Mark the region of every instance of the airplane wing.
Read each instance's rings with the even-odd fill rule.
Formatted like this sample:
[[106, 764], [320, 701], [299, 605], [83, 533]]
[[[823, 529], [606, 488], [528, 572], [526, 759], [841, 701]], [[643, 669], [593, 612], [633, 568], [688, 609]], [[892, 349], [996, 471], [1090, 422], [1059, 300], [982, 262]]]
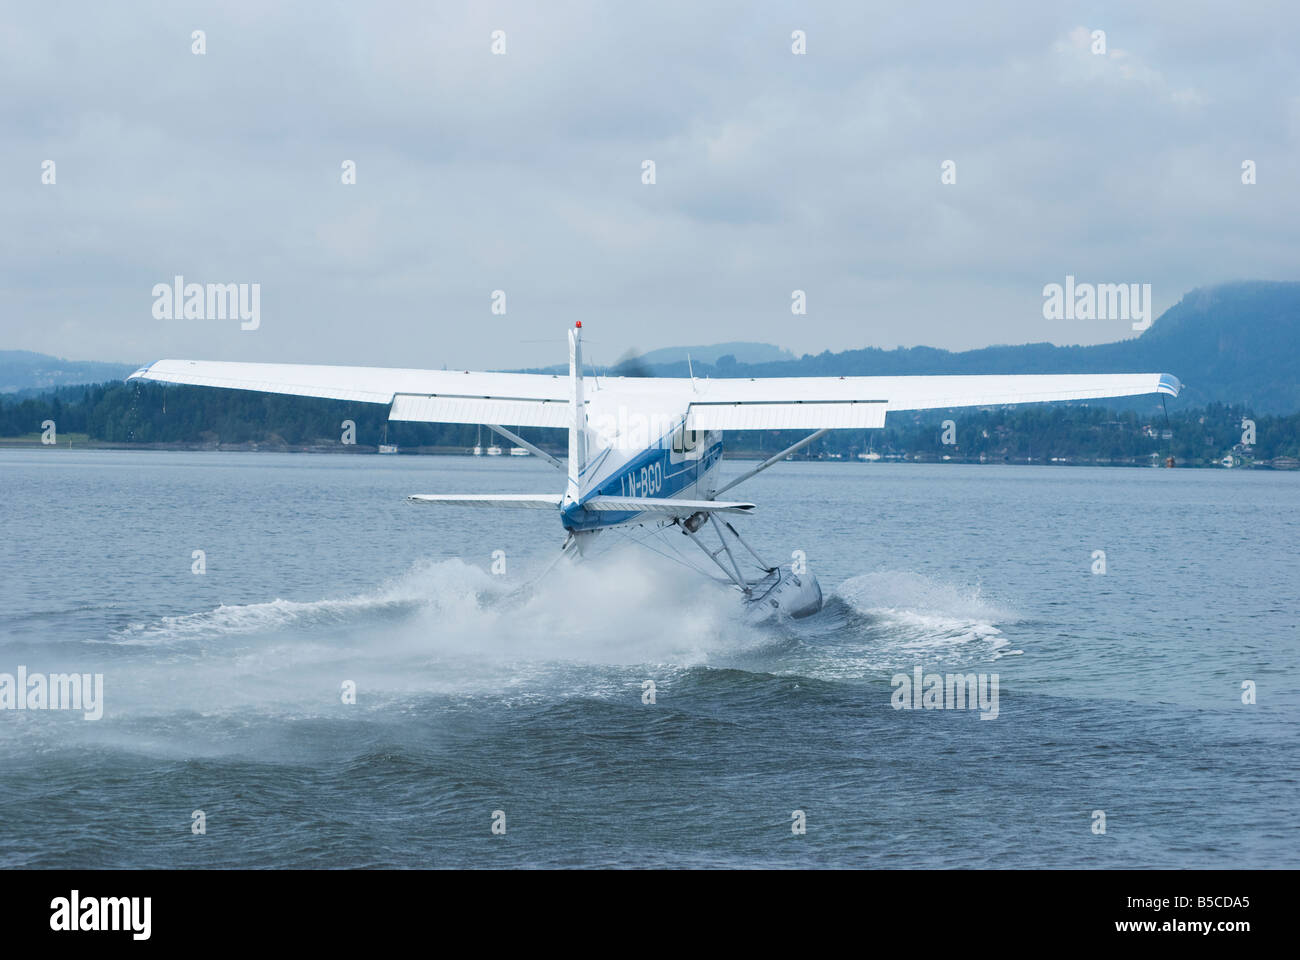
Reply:
[[[688, 410], [687, 430], [882, 428], [887, 412], [1160, 394], [1177, 396], [1182, 384], [1169, 373], [1124, 374], [751, 378], [693, 380], [670, 378], [597, 378], [590, 394], [627, 394], [653, 406], [669, 400], [671, 408]], [[138, 370], [129, 379], [389, 404], [391, 420], [567, 428], [570, 379], [559, 375], [437, 371], [413, 369], [208, 361], [162, 360]]]
[[1171, 374], [1133, 374], [915, 376], [881, 377], [754, 378], [697, 381], [689, 398], [688, 430], [870, 428], [883, 427], [886, 412], [1068, 400], [1096, 399], [1161, 393], [1177, 396], [1182, 384]]
[[345, 366], [176, 360], [167, 358], [135, 371], [128, 379], [393, 405], [389, 419], [434, 422], [557, 427], [567, 427], [569, 378], [549, 375], [470, 372]]

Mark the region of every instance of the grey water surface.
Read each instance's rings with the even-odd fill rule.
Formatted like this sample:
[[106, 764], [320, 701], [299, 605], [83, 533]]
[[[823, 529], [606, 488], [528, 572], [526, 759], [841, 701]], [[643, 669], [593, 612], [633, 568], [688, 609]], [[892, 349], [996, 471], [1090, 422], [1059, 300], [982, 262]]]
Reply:
[[[545, 572], [564, 535], [550, 512], [427, 507], [403, 502], [408, 493], [559, 492], [561, 475], [535, 459], [23, 449], [0, 451], [0, 672], [103, 674], [102, 718], [70, 710], [0, 709], [0, 867], [381, 867], [710, 866], [995, 867], [1300, 866], [1299, 719], [1300, 474], [1255, 471], [784, 462], [736, 491], [760, 506], [735, 524], [773, 564], [802, 551], [828, 598], [825, 610], [809, 620], [746, 626], [734, 595], [676, 560], [679, 532], [609, 532], [600, 557]], [[895, 709], [896, 674], [997, 675], [997, 716], [987, 709]], [[806, 834], [791, 831], [795, 810], [806, 817]], [[696, 567], [709, 561], [693, 549], [680, 557]], [[191, 832], [201, 809], [207, 833]]]

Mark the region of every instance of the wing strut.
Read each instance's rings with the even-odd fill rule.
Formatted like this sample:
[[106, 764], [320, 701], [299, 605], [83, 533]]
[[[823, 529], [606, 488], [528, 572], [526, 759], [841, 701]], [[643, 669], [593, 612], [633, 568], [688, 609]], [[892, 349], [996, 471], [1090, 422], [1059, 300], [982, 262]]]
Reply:
[[502, 426], [488, 423], [489, 429], [498, 433], [516, 445], [525, 448], [564, 473], [567, 469], [564, 463]]
[[802, 449], [812, 442], [828, 433], [830, 429], [822, 429], [815, 432], [770, 458], [714, 492], [713, 497], [719, 496], [728, 490], [759, 473], [790, 455]]

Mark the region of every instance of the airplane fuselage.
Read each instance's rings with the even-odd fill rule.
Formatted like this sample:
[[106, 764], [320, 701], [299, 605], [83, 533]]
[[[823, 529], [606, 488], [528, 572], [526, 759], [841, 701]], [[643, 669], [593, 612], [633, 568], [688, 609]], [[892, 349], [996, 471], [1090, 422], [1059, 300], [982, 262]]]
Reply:
[[[709, 500], [716, 488], [716, 479], [723, 448], [721, 432], [686, 431], [684, 413], [677, 424], [647, 447], [639, 449], [620, 443], [622, 436], [605, 437], [611, 442], [603, 445], [600, 431], [588, 430], [589, 457], [581, 476], [584, 500], [600, 497], [620, 497], [693, 500]], [[579, 502], [566, 504], [560, 514], [566, 530], [580, 532], [637, 522], [644, 514], [638, 511], [610, 513], [588, 511]]]

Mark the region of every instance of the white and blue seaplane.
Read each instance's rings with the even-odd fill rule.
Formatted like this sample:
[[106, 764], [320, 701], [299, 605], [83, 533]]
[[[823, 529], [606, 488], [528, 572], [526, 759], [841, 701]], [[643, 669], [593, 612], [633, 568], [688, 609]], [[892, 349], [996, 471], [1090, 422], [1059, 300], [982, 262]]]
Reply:
[[[1182, 384], [1170, 374], [1001, 375], [755, 378], [714, 379], [584, 376], [580, 322], [569, 333], [569, 376], [321, 365], [159, 360], [127, 379], [386, 404], [391, 421], [484, 425], [567, 475], [563, 493], [507, 494], [421, 494], [408, 497], [412, 502], [450, 506], [551, 510], [567, 532], [561, 556], [584, 556], [603, 530], [640, 525], [664, 530], [674, 528], [697, 544], [741, 595], [750, 615], [803, 617], [820, 611], [823, 593], [807, 565], [769, 564], [749, 545], [730, 520], [754, 512], [755, 504], [721, 496], [835, 429], [880, 429], [891, 412], [1162, 394], [1177, 396]], [[724, 431], [809, 430], [805, 438], [724, 483], [719, 476]], [[510, 428], [562, 428], [568, 430], [568, 462], [561, 462]]]

